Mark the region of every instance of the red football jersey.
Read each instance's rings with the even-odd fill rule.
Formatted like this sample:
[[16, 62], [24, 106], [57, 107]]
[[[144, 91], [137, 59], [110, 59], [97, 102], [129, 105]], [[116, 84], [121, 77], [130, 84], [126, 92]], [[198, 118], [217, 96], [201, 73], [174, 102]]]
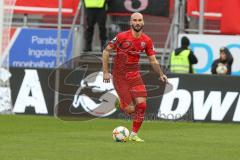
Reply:
[[108, 43], [115, 49], [116, 53], [115, 57], [114, 58], [114, 69], [113, 67], [114, 72], [119, 72], [123, 71], [127, 72], [136, 71], [139, 69], [139, 64], [140, 54], [145, 54], [146, 52], [147, 56], [155, 55], [152, 39], [145, 34], [143, 32], [139, 38], [136, 38], [132, 36], [131, 30], [127, 30], [129, 31], [121, 32], [115, 36], [116, 37], [111, 41]]

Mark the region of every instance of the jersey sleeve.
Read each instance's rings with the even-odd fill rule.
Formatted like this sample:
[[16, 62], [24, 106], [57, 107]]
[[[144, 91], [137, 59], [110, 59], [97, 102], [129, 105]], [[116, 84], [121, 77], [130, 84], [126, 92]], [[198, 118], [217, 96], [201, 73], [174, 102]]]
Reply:
[[147, 42], [145, 51], [146, 51], [147, 56], [150, 56], [155, 55], [155, 52], [153, 43], [151, 39], [148, 39]]
[[117, 48], [117, 46], [119, 42], [119, 37], [120, 37], [118, 33], [112, 40], [107, 43], [113, 48]]

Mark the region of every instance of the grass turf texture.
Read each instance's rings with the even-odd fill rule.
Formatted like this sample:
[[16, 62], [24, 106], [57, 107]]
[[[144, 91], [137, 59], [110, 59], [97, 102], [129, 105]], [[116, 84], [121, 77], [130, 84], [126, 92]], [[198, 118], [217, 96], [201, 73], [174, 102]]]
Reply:
[[2, 115], [0, 118], [0, 154], [1, 160], [87, 160], [104, 160], [111, 159], [115, 160], [122, 159], [132, 160], [153, 159], [160, 159], [167, 160], [171, 159], [178, 160], [220, 160], [239, 159], [240, 155], [239, 151], [240, 147], [240, 128], [239, 124], [200, 123], [182, 122], [178, 122], [150, 121], [143, 124], [142, 129], [139, 134], [145, 141], [145, 143], [136, 143], [132, 142], [120, 143], [114, 142], [112, 138], [112, 130], [117, 126], [122, 125], [131, 128], [131, 122], [122, 120], [99, 119], [86, 122], [73, 121], [69, 122], [56, 119], [54, 117], [42, 116], [8, 116]]

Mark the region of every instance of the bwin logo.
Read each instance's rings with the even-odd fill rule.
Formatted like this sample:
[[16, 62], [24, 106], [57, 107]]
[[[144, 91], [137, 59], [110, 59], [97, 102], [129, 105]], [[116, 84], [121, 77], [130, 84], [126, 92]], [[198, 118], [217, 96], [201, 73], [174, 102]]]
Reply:
[[[211, 111], [211, 120], [216, 121], [222, 121], [232, 106], [235, 100], [237, 100], [236, 108], [233, 115], [232, 120], [232, 121], [236, 122], [240, 122], [240, 99], [239, 92], [226, 92], [225, 96], [223, 98], [222, 95], [223, 95], [221, 91], [210, 91], [208, 95], [205, 95], [205, 91], [204, 90], [194, 91], [193, 90], [192, 97], [189, 91], [185, 89], [178, 89], [179, 82], [179, 78], [170, 78], [169, 81], [173, 86], [173, 90], [167, 94], [164, 94], [160, 106], [158, 113], [158, 117], [164, 119], [179, 119], [183, 117], [188, 111], [192, 103], [193, 111], [193, 120], [205, 120], [210, 111]], [[174, 110], [172, 109], [173, 107], [174, 99], [178, 99], [178, 103]]]
[[95, 72], [90, 74], [84, 79], [80, 82], [80, 87], [75, 94], [74, 98], [73, 103], [72, 102], [73, 107], [77, 108], [81, 105], [83, 109], [90, 114], [94, 116], [100, 117], [104, 117], [108, 116], [112, 114], [116, 111], [115, 103], [118, 97], [116, 91], [115, 91], [113, 86], [112, 81], [109, 83], [104, 83], [103, 80], [103, 72]]

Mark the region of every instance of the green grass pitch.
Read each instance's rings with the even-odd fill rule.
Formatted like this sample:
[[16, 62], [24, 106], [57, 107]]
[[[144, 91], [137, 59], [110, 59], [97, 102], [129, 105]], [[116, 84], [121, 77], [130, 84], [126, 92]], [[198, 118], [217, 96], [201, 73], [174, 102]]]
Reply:
[[145, 141], [145, 143], [136, 143], [132, 142], [120, 143], [114, 142], [112, 138], [112, 130], [117, 126], [122, 125], [131, 128], [131, 122], [123, 120], [99, 119], [85, 122], [75, 121], [62, 121], [53, 117], [44, 116], [0, 115], [0, 159], [3, 160], [96, 160], [116, 160], [120, 159], [133, 160], [144, 160], [148, 159], [157, 160], [159, 159], [164, 160], [238, 160], [240, 156], [240, 124], [201, 123], [183, 122], [149, 121], [144, 123], [139, 134]]

